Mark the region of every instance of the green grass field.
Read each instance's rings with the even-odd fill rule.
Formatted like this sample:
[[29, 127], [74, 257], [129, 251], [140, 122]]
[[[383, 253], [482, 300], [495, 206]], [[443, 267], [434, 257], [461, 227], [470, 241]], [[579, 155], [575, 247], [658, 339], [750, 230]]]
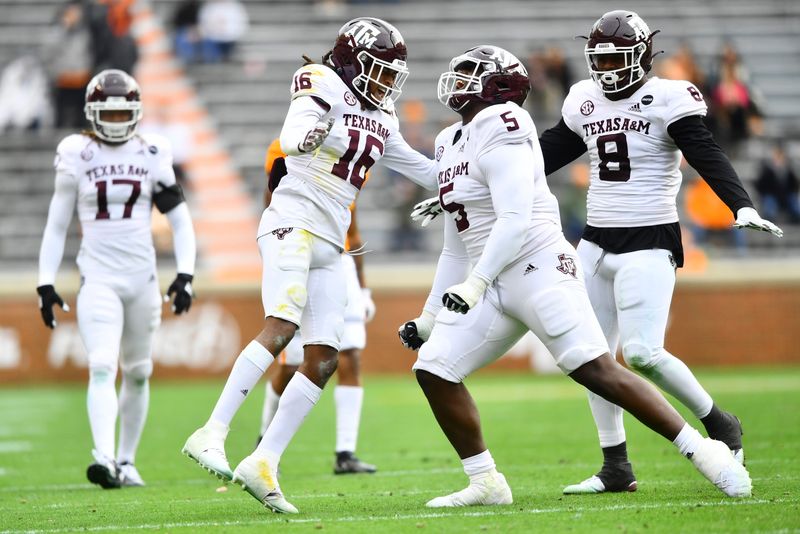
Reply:
[[[0, 389], [0, 532], [38, 532], [158, 530], [172, 532], [262, 532], [269, 529], [341, 532], [473, 532], [477, 531], [560, 532], [648, 531], [653, 532], [800, 532], [800, 368], [704, 371], [698, 376], [719, 403], [739, 415], [745, 426], [745, 447], [754, 484], [753, 498], [736, 500], [725, 497], [702, 478], [672, 446], [628, 416], [628, 447], [639, 481], [639, 492], [621, 495], [561, 496], [562, 486], [592, 474], [601, 464], [594, 428], [583, 391], [563, 376], [539, 377], [526, 374], [482, 374], [468, 381], [482, 414], [486, 439], [501, 471], [505, 473], [514, 492], [513, 506], [430, 511], [423, 506], [427, 499], [462, 488], [467, 483], [459, 462], [438, 428], [412, 376], [368, 377], [358, 454], [379, 467], [377, 475], [333, 476], [334, 412], [330, 389], [310, 416], [282, 459], [281, 471], [283, 492], [302, 512], [297, 516], [274, 516], [236, 486], [219, 492], [220, 483], [178, 452], [186, 437], [207, 418], [223, 382], [153, 382], [150, 415], [136, 463], [148, 487], [103, 491], [85, 481], [85, 469], [90, 461], [90, 436], [85, 411], [85, 391], [82, 385]], [[258, 388], [235, 419], [226, 449], [233, 465], [251, 451], [256, 435], [264, 388]]]

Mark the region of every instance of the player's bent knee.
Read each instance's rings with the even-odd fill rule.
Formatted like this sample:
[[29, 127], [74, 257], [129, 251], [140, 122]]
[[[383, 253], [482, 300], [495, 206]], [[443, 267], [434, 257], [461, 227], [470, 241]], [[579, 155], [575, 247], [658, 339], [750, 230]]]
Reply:
[[125, 364], [122, 365], [122, 373], [124, 377], [133, 379], [139, 382], [147, 380], [151, 377], [153, 369], [153, 363], [151, 359], [138, 362], [131, 365]]
[[642, 341], [633, 341], [625, 344], [622, 348], [623, 357], [628, 366], [637, 371], [644, 373], [652, 367], [656, 359], [657, 351]]

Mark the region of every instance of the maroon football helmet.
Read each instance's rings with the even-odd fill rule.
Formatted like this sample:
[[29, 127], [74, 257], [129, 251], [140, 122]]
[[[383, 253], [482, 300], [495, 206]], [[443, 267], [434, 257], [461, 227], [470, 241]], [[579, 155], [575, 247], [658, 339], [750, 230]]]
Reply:
[[[647, 24], [635, 12], [620, 10], [607, 12], [595, 22], [588, 37], [584, 52], [591, 77], [605, 94], [619, 93], [640, 81], [652, 67], [652, 38], [659, 31], [651, 32]], [[617, 54], [624, 57], [624, 66], [617, 69], [601, 70], [598, 62], [599, 56]]]
[[347, 22], [340, 28], [338, 37], [329, 55], [329, 59], [334, 69], [348, 86], [354, 91], [361, 102], [370, 109], [379, 108], [388, 111], [400, 95], [402, 87], [409, 74], [406, 64], [407, 50], [402, 36], [394, 26], [380, 19], [367, 17], [360, 17]]
[[[138, 83], [129, 75], [121, 70], [109, 69], [101, 72], [94, 77], [87, 86], [85, 100], [85, 114], [96, 136], [105, 141], [113, 143], [120, 143], [126, 141], [132, 137], [142, 116], [141, 92]], [[103, 111], [130, 111], [130, 119], [123, 121], [110, 121], [102, 119]]]
[[530, 83], [527, 72], [521, 62], [511, 53], [499, 47], [490, 45], [482, 45], [470, 49], [450, 61], [449, 70], [440, 76], [438, 84], [438, 98], [442, 104], [456, 111], [463, 109], [469, 102], [474, 101], [495, 104], [511, 101], [522, 105], [530, 89]]

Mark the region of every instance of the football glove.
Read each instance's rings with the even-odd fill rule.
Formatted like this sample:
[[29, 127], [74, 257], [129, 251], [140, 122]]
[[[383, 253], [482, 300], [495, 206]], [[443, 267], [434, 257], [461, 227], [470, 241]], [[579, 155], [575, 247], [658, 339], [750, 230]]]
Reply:
[[477, 274], [472, 273], [464, 282], [450, 287], [445, 292], [442, 299], [445, 307], [449, 310], [458, 313], [465, 314], [476, 305], [490, 283]]
[[416, 222], [419, 222], [421, 227], [425, 227], [443, 211], [441, 204], [438, 197], [431, 197], [416, 204], [413, 209], [410, 215], [411, 219]]
[[39, 307], [44, 324], [53, 330], [57, 325], [52, 308], [52, 306], [56, 304], [60, 306], [65, 313], [70, 311], [69, 307], [56, 292], [53, 285], [43, 285], [36, 288], [39, 298]]
[[363, 301], [365, 310], [365, 322], [369, 322], [373, 320], [375, 316], [376, 312], [376, 306], [371, 296], [371, 290], [367, 288], [362, 288]]
[[319, 121], [312, 130], [307, 133], [303, 141], [299, 144], [298, 149], [303, 153], [313, 152], [321, 146], [329, 134], [335, 120], [334, 116], [325, 121]]
[[405, 347], [416, 351], [428, 340], [435, 322], [435, 317], [431, 312], [423, 311], [422, 315], [406, 323], [397, 330], [402, 343]]
[[747, 207], [738, 209], [736, 219], [733, 225], [736, 228], [746, 228], [769, 232], [779, 238], [783, 236], [783, 231], [777, 226], [768, 220], [762, 219], [756, 210], [750, 207]]
[[170, 285], [164, 298], [164, 302], [169, 302], [171, 296], [174, 294], [174, 299], [171, 308], [174, 313], [178, 315], [188, 311], [191, 306], [193, 295], [193, 291], [191, 283], [193, 279], [193, 275], [182, 273], [178, 273], [175, 279]]

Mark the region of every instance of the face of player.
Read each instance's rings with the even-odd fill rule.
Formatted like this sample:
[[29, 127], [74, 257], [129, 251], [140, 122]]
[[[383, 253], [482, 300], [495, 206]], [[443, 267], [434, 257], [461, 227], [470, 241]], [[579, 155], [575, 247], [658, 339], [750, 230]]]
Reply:
[[391, 69], [383, 68], [376, 64], [373, 64], [369, 82], [368, 83], [368, 92], [377, 100], [382, 100], [387, 91], [387, 87], [392, 88], [395, 86], [395, 82], [397, 78], [397, 72]]
[[124, 122], [131, 121], [133, 117], [133, 110], [101, 110], [99, 115], [101, 120], [107, 122]]
[[609, 71], [623, 68], [626, 66], [624, 54], [598, 54], [594, 60], [596, 68], [600, 71]]

